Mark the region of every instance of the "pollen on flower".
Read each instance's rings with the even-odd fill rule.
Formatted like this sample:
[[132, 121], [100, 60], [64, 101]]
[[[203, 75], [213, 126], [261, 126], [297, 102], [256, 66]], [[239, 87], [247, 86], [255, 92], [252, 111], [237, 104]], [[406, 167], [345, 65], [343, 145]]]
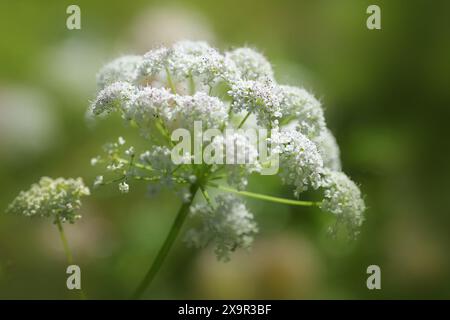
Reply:
[[54, 179], [47, 177], [42, 177], [38, 183], [32, 185], [29, 190], [21, 192], [8, 207], [7, 212], [15, 214], [21, 214], [27, 216], [51, 217], [54, 221], [67, 222], [73, 223], [81, 217], [75, 212], [81, 208], [81, 197], [86, 196], [90, 194], [89, 188], [85, 186], [81, 178], [73, 179], [68, 179], [60, 178]]

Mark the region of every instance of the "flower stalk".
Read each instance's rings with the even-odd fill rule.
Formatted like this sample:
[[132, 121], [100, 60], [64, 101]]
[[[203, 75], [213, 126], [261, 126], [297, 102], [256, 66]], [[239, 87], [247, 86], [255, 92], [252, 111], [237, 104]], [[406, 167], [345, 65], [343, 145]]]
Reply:
[[[71, 251], [64, 231], [63, 226], [59, 218], [57, 218], [55, 223], [58, 229], [60, 237], [64, 250], [67, 259], [67, 263], [70, 265], [74, 264], [73, 263], [73, 256]], [[79, 292], [81, 300], [85, 300], [87, 299], [85, 294], [83, 290], [80, 288]]]
[[156, 275], [160, 269], [170, 250], [182, 227], [183, 223], [189, 212], [190, 207], [192, 203], [196, 193], [199, 188], [198, 184], [192, 184], [190, 190], [192, 196], [189, 201], [185, 203], [183, 203], [179, 210], [170, 230], [164, 242], [157, 255], [150, 268], [132, 296], [132, 299], [140, 299], [145, 292], [145, 291], [152, 282]]
[[261, 194], [247, 191], [241, 191], [225, 186], [219, 185], [210, 181], [207, 185], [217, 189], [238, 194], [244, 196], [257, 199], [262, 200], [278, 203], [297, 206], [319, 206], [322, 202], [304, 201], [296, 200], [277, 197]]
[[61, 222], [59, 218], [57, 218], [56, 223], [59, 233], [60, 237], [63, 247], [67, 260], [68, 264], [71, 265], [73, 264], [73, 257], [70, 248], [69, 248], [67, 239]]

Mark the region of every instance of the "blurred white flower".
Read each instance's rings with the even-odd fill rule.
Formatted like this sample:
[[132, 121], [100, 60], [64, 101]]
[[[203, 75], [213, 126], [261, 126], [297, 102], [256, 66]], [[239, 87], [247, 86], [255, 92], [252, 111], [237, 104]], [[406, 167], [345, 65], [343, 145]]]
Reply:
[[209, 297], [213, 299], [314, 299], [319, 291], [323, 290], [321, 281], [326, 266], [321, 258], [318, 248], [308, 239], [297, 234], [283, 233], [266, 235], [262, 234], [253, 247], [250, 255], [245, 252], [237, 252], [233, 255], [233, 259], [226, 264], [218, 262], [211, 253], [206, 250], [197, 256], [194, 262], [190, 278], [196, 294], [195, 298]]
[[0, 154], [3, 159], [20, 159], [25, 160], [31, 156], [40, 154], [52, 146], [56, 141], [57, 137], [61, 135], [57, 119], [52, 112], [52, 102], [41, 92], [31, 88], [23, 87], [0, 87]]
[[92, 39], [80, 38], [68, 38], [47, 50], [42, 55], [37, 66], [39, 72], [41, 76], [48, 84], [64, 93], [66, 95], [72, 98], [85, 100], [91, 95], [95, 86], [95, 78], [93, 74], [100, 67], [107, 57], [107, 52], [104, 48], [100, 46], [100, 42]]
[[90, 194], [89, 188], [85, 186], [81, 178], [75, 179], [66, 179], [62, 178], [52, 179], [48, 177], [42, 177], [38, 183], [32, 185], [30, 189], [26, 191], [22, 191], [10, 205], [7, 210], [9, 213], [20, 214], [28, 216], [52, 217], [55, 222], [68, 222], [73, 223], [82, 216], [75, 213], [81, 206], [81, 197], [86, 196]]
[[116, 59], [109, 63], [105, 65], [97, 75], [97, 84], [99, 88], [103, 88], [115, 82], [124, 81], [129, 82], [136, 78], [139, 65], [140, 65], [142, 58], [141, 56], [127, 55]]
[[201, 40], [205, 40], [209, 42], [213, 42], [215, 38], [211, 25], [207, 18], [198, 11], [191, 10], [187, 8], [179, 6], [168, 6], [150, 7], [139, 15], [135, 19], [131, 29], [131, 45], [139, 52], [147, 50], [151, 47], [162, 45], [170, 45], [176, 42], [184, 39]]
[[319, 152], [322, 157], [325, 167], [330, 169], [334, 171], [341, 171], [340, 151], [335, 138], [331, 131], [327, 129], [322, 130], [319, 135], [312, 140], [316, 145]]

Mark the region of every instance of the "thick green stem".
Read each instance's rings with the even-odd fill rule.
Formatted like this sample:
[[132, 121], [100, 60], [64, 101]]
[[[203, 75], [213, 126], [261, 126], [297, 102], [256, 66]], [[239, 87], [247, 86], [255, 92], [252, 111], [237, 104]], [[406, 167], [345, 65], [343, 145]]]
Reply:
[[298, 206], [311, 206], [320, 205], [320, 202], [304, 201], [288, 199], [271, 196], [245, 191], [240, 191], [235, 189], [209, 182], [208, 185], [215, 188], [225, 191], [235, 193], [240, 195], [262, 200], [279, 203]]
[[195, 195], [199, 187], [198, 185], [192, 185], [190, 189], [191, 195], [190, 201], [183, 204], [180, 208], [173, 224], [165, 240], [163, 245], [159, 251], [157, 255], [150, 268], [138, 287], [132, 297], [134, 299], [140, 299], [157, 274], [167, 256], [169, 251], [178, 235], [180, 231], [184, 221], [189, 212], [189, 209], [191, 205]]

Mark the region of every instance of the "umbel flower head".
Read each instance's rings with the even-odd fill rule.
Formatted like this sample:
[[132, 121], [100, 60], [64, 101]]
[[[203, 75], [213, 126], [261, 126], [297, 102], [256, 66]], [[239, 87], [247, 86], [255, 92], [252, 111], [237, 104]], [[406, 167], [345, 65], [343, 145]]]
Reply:
[[85, 186], [81, 178], [75, 179], [66, 179], [62, 178], [52, 179], [48, 177], [42, 177], [38, 183], [33, 184], [29, 190], [20, 192], [7, 209], [7, 213], [20, 214], [28, 216], [51, 217], [55, 222], [66, 222], [73, 223], [81, 217], [76, 212], [81, 206], [81, 197], [86, 196], [90, 194], [89, 188]]
[[224, 194], [216, 197], [216, 205], [215, 207], [210, 204], [199, 204], [191, 208], [191, 217], [199, 217], [202, 221], [202, 226], [197, 229], [190, 229], [186, 235], [186, 242], [190, 245], [196, 247], [203, 247], [212, 241], [215, 245], [215, 251], [219, 259], [228, 261], [230, 252], [238, 248], [249, 248], [253, 241], [253, 237], [258, 230], [257, 225], [254, 220], [253, 214], [248, 211], [242, 200], [231, 194]]
[[[259, 171], [266, 165], [244, 141], [248, 138], [237, 130], [230, 136], [225, 134], [226, 129], [252, 128], [270, 130], [266, 142], [279, 160], [279, 176], [284, 184], [292, 186], [295, 197], [310, 189], [322, 191], [323, 197], [320, 207], [336, 216], [336, 220], [350, 230], [354, 234], [363, 221], [364, 204], [358, 187], [341, 171], [340, 154], [335, 138], [327, 127], [321, 102], [305, 89], [277, 83], [271, 64], [262, 54], [250, 48], [240, 48], [222, 53], [204, 42], [181, 41], [169, 47], [156, 48], [141, 56], [123, 56], [106, 65], [98, 74], [99, 91], [90, 108], [90, 113], [96, 117], [116, 112], [133, 127], [138, 127], [144, 137], [152, 147], [137, 153], [120, 140], [107, 146], [105, 155], [93, 159], [92, 164], [102, 164], [113, 177], [109, 180], [101, 176], [97, 178], [96, 185], [118, 182], [120, 191], [125, 192], [132, 188], [132, 180], [143, 180], [160, 187], [164, 186], [176, 190], [182, 197], [183, 201], [191, 201], [194, 195], [189, 193], [189, 186], [196, 184], [206, 188], [209, 181], [222, 179], [231, 187], [241, 190], [247, 188], [249, 175]], [[223, 258], [236, 248], [249, 246], [257, 229], [253, 217], [241, 202], [233, 203], [230, 197], [219, 198], [214, 203], [208, 202], [203, 208], [195, 207], [193, 215], [204, 218], [204, 227], [190, 232], [190, 244], [203, 245], [207, 239], [216, 243], [216, 253]], [[205, 148], [230, 141], [237, 146], [235, 153], [249, 155], [250, 161], [244, 164], [226, 164], [227, 151], [217, 157], [224, 159], [223, 165], [201, 165], [193, 163], [194, 155], [188, 152], [182, 155], [185, 160], [177, 165], [171, 161], [170, 153], [174, 146], [170, 138], [172, 132], [179, 127], [192, 131], [197, 120], [202, 122], [202, 129], [215, 129], [220, 132]]]

